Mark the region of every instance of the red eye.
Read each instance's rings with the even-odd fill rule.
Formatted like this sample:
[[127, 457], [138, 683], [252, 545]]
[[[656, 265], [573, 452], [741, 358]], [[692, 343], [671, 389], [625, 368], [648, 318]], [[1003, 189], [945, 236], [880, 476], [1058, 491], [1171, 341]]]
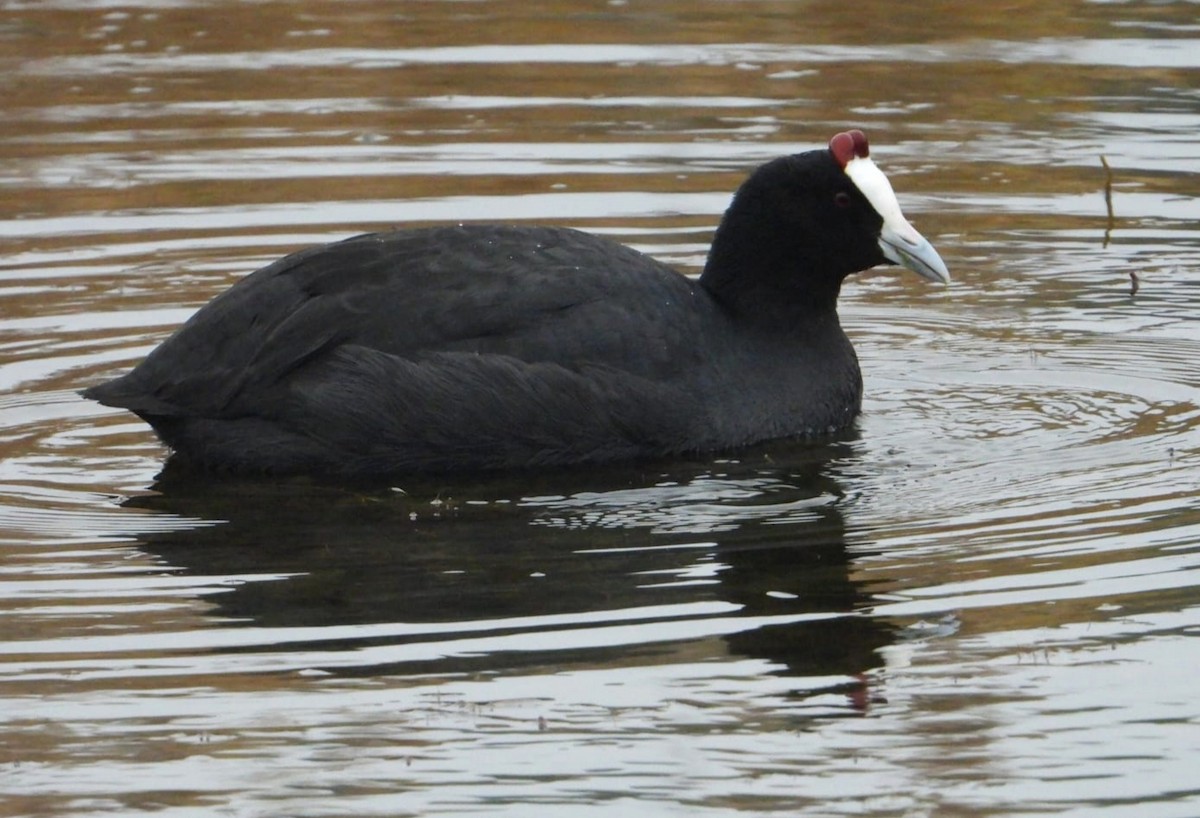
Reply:
[[851, 206], [852, 202], [851, 196], [845, 192], [837, 192], [834, 197], [834, 204], [839, 208], [846, 208]]

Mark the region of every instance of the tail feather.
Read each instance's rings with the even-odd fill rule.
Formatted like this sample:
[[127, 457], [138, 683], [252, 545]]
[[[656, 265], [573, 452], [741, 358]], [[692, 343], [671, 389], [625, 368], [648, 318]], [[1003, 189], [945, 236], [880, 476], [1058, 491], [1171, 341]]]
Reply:
[[109, 381], [86, 388], [79, 393], [84, 397], [110, 407], [127, 409], [144, 418], [148, 416], [171, 416], [179, 414], [179, 408], [158, 398], [152, 393], [141, 387], [131, 373]]

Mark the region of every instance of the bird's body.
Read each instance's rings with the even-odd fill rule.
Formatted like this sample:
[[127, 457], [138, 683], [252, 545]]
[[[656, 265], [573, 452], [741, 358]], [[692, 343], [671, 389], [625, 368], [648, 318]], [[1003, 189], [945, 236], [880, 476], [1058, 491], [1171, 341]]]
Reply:
[[[821, 260], [804, 262], [810, 245], [779, 233], [778, 219], [768, 214], [747, 227], [741, 224], [788, 190], [774, 174], [756, 188], [748, 181], [718, 232], [704, 276], [691, 280], [654, 259], [610, 240], [566, 228], [468, 225], [370, 234], [292, 254], [248, 276], [208, 304], [129, 374], [86, 391], [88, 397], [138, 413], [184, 461], [206, 469], [355, 476], [571, 465], [734, 448], [772, 438], [827, 434], [850, 425], [860, 407], [862, 387], [856, 356], [837, 319], [836, 298], [843, 275], [885, 260], [874, 243], [836, 255], [827, 272]], [[817, 244], [837, 240], [824, 228]]]

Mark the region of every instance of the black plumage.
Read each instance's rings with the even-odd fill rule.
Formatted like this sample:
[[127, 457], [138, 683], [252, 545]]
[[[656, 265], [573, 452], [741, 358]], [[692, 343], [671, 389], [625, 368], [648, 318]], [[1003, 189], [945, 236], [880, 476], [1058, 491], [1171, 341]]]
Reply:
[[727, 449], [777, 437], [826, 434], [847, 427], [860, 409], [862, 385], [856, 356], [837, 319], [836, 300], [844, 276], [886, 261], [877, 241], [883, 220], [828, 150], [777, 159], [758, 169], [742, 186], [716, 232], [704, 274], [696, 281], [631, 248], [584, 232], [552, 227], [461, 225], [370, 234], [294, 253], [248, 276], [206, 305], [129, 374], [85, 391], [86, 397], [133, 411], [148, 422], [180, 460], [210, 470], [354, 476], [569, 465]]

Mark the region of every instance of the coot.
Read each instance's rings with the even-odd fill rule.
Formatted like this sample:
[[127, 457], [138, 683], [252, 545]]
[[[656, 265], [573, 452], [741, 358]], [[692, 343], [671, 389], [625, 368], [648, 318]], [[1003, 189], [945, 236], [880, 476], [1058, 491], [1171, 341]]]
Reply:
[[862, 381], [856, 356], [835, 311], [841, 282], [852, 273], [885, 263], [901, 264], [933, 282], [949, 282], [948, 270], [934, 249], [904, 218], [889, 182], [869, 157], [867, 137], [854, 129], [834, 136], [827, 148], [781, 157], [757, 168], [741, 186], [717, 228], [703, 273], [694, 280], [631, 248], [584, 232], [556, 227], [460, 225], [369, 234], [291, 254], [248, 276], [206, 305], [128, 374], [84, 391], [85, 397], [132, 411], [149, 423], [178, 459], [200, 469], [268, 473], [307, 473], [343, 477], [558, 466], [724, 450], [774, 438], [826, 435], [847, 427], [860, 410]]

